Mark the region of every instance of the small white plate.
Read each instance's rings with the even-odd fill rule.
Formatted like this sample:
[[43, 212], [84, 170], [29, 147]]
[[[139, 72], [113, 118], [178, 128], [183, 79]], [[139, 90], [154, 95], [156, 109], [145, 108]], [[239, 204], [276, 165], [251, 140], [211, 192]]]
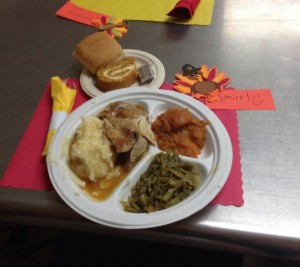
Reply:
[[[153, 55], [143, 51], [130, 49], [123, 49], [124, 53], [126, 57], [135, 57], [137, 67], [147, 64], [149, 64], [153, 72], [154, 78], [151, 82], [142, 85], [138, 82], [134, 83], [131, 87], [135, 87], [140, 86], [152, 88], [160, 88], [160, 87], [164, 81], [165, 77], [165, 69], [161, 61]], [[80, 83], [82, 88], [90, 97], [94, 97], [98, 95], [103, 93], [98, 87], [96, 79], [94, 75], [84, 68], [80, 75]]]
[[[232, 147], [230, 138], [223, 124], [213, 112], [202, 103], [189, 96], [174, 91], [156, 90], [150, 90], [144, 87], [134, 87], [109, 92], [90, 99], [70, 114], [57, 131], [50, 145], [47, 160], [47, 165], [50, 178], [55, 189], [60, 196], [70, 207], [83, 216], [97, 223], [116, 228], [133, 229], [151, 228], [168, 224], [181, 220], [199, 211], [209, 204], [221, 190], [227, 179], [232, 165]], [[147, 154], [132, 170], [107, 200], [98, 202], [89, 197], [86, 192], [76, 185], [72, 179], [73, 175], [68, 165], [68, 151], [67, 140], [71, 140], [77, 128], [81, 123], [81, 118], [90, 115], [96, 115], [110, 103], [117, 101], [126, 101], [131, 103], [144, 105], [149, 115], [151, 123], [157, 116], [170, 108], [187, 108], [197, 119], [204, 119], [208, 121], [206, 142], [201, 154], [196, 158], [183, 157], [181, 158], [196, 165], [202, 170], [203, 174], [201, 185], [187, 198], [170, 208], [150, 213], [131, 213], [124, 210], [119, 200], [126, 200], [132, 187], [146, 169], [152, 158], [161, 151], [156, 147], [151, 145]]]

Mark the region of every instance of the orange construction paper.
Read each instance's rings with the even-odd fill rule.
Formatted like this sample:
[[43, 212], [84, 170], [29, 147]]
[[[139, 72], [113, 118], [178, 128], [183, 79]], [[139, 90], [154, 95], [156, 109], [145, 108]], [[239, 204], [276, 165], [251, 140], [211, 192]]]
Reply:
[[221, 109], [244, 110], [275, 110], [275, 106], [271, 91], [270, 89], [238, 89], [234, 90], [222, 90], [218, 95], [218, 99], [212, 102], [206, 101], [206, 105], [211, 109]]
[[67, 1], [56, 13], [56, 15], [75, 21], [86, 25], [93, 26], [94, 28], [93, 21], [93, 20], [98, 19], [103, 16], [109, 17], [108, 15], [102, 14], [98, 12], [91, 11], [80, 7], [74, 4], [70, 1]]

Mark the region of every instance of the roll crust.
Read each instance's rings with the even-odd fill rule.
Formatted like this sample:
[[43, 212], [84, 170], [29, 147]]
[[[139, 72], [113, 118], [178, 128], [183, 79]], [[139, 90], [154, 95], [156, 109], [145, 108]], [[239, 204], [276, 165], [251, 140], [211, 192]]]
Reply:
[[73, 55], [87, 70], [96, 75], [97, 70], [101, 67], [106, 66], [116, 61], [120, 60], [124, 58], [124, 53], [121, 47], [117, 41], [112, 37], [105, 32], [97, 32], [90, 35], [85, 38], [76, 45]]

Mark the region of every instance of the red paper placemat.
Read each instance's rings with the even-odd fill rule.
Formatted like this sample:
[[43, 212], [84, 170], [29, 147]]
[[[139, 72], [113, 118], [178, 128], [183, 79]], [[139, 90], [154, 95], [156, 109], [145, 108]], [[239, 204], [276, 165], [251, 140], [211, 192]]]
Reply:
[[[8, 187], [20, 189], [28, 189], [50, 191], [54, 190], [48, 175], [45, 158], [41, 156], [45, 143], [52, 111], [52, 102], [50, 90], [50, 82], [49, 82], [30, 122], [3, 177], [0, 181], [0, 187]], [[227, 130], [230, 136], [233, 148], [233, 163], [231, 171], [225, 185], [221, 191], [211, 203], [212, 204], [242, 206], [244, 202], [243, 200], [242, 177], [240, 159], [239, 140], [237, 120], [237, 115], [235, 111], [229, 110], [215, 110], [216, 115], [220, 118]], [[71, 80], [77, 85], [77, 96], [73, 108], [74, 109], [91, 98], [80, 89], [79, 80]], [[162, 88], [168, 90], [172, 90], [172, 84], [163, 84]]]

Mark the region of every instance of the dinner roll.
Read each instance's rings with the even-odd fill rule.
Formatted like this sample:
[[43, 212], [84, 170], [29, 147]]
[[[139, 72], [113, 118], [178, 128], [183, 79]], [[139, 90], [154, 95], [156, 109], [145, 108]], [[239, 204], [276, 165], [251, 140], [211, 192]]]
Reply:
[[124, 58], [124, 53], [119, 43], [115, 39], [105, 32], [97, 32], [90, 35], [85, 38], [78, 43], [75, 48], [73, 55], [87, 70], [96, 75], [96, 71], [101, 67], [106, 66], [113, 62], [120, 60]]

